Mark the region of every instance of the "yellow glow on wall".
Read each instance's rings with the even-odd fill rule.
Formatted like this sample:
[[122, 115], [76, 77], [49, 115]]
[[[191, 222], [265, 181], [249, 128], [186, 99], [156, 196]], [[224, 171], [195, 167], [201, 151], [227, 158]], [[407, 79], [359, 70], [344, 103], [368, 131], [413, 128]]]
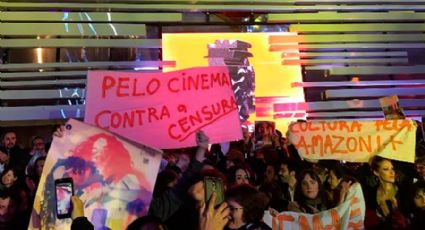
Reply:
[[37, 63], [41, 64], [43, 63], [42, 52], [42, 48], [36, 48], [37, 58]]
[[[250, 121], [259, 120], [275, 120], [278, 129], [285, 132], [290, 121], [301, 118], [277, 119], [273, 119], [273, 103], [283, 102], [304, 102], [304, 96], [302, 87], [291, 87], [291, 82], [302, 82], [301, 67], [298, 65], [282, 65], [282, 52], [269, 52], [269, 36], [273, 35], [286, 36], [296, 34], [286, 32], [282, 33], [192, 33], [162, 34], [163, 61], [176, 61], [176, 66], [164, 69], [164, 71], [170, 71], [183, 69], [198, 66], [208, 66], [208, 44], [214, 44], [216, 40], [240, 40], [251, 44], [252, 47], [247, 50], [254, 55], [248, 59], [255, 72], [255, 97], [278, 97], [275, 102], [269, 103], [260, 103], [256, 100], [256, 106], [257, 114], [250, 115]], [[257, 112], [261, 107], [262, 113]], [[298, 50], [294, 50], [293, 52], [298, 52]], [[263, 111], [269, 111], [267, 114]]]

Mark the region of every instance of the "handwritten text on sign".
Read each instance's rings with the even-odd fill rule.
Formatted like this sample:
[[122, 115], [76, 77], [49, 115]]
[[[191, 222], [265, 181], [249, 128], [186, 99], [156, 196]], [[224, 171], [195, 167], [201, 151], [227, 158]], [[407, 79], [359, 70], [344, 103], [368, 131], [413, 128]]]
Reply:
[[355, 230], [360, 229], [364, 229], [365, 208], [365, 204], [360, 184], [357, 183], [352, 185], [345, 201], [336, 207], [332, 209], [321, 212], [317, 214], [308, 214], [292, 212], [282, 212], [272, 219], [272, 226], [273, 230], [287, 230], [289, 229], [294, 230], [333, 229], [337, 230], [342, 229], [350, 229]]
[[299, 153], [303, 158], [314, 159], [333, 159], [344, 160], [354, 162], [367, 162], [373, 155], [378, 155], [392, 159], [410, 162], [414, 162], [416, 131], [416, 125], [414, 121], [406, 120], [387, 120], [365, 121], [350, 121], [336, 120], [331, 121], [297, 122], [290, 125], [288, 133], [289, 141], [294, 144]]
[[196, 145], [192, 134], [201, 129], [210, 137], [210, 142], [222, 142], [241, 138], [241, 134], [237, 111], [237, 107], [233, 93], [229, 76], [226, 68], [220, 67], [203, 67], [165, 73], [139, 73], [100, 71], [90, 71], [88, 75], [88, 91], [85, 121], [102, 128], [110, 130], [123, 136], [141, 143], [159, 148], [174, 148], [191, 146]]

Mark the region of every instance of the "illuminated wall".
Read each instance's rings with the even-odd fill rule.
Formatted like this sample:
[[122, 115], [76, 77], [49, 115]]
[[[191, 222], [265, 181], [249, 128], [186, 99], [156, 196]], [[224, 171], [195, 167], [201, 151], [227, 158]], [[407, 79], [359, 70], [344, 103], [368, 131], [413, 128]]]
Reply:
[[[162, 34], [163, 60], [172, 61], [176, 62], [175, 67], [168, 67], [163, 70], [168, 71], [176, 70], [198, 66], [208, 66], [208, 44], [213, 44], [218, 40], [239, 40], [252, 44], [248, 51], [253, 54], [249, 59], [250, 66], [251, 64], [255, 72], [255, 101], [256, 107], [255, 114], [251, 114], [249, 121], [262, 120], [275, 120], [278, 130], [285, 132], [290, 121], [303, 118], [305, 117], [305, 111], [289, 111], [284, 114], [279, 114], [274, 112], [274, 103], [304, 102], [304, 98], [303, 89], [299, 87], [295, 88], [290, 85], [294, 82], [302, 82], [301, 66], [297, 65], [282, 65], [281, 52], [276, 52], [270, 51], [270, 46], [269, 39], [271, 35], [286, 36], [296, 35], [293, 33], [189, 33], [181, 34]], [[298, 52], [296, 49], [289, 52]]]
[[[420, 118], [425, 115], [425, 18], [423, 0], [411, 0], [397, 1], [391, 0], [375, 1], [341, 0], [336, 1], [322, 0], [309, 1], [303, 0], [286, 1], [281, 4], [276, 1], [252, 0], [224, 1], [195, 1], [179, 0], [167, 1], [123, 0], [105, 1], [93, 0], [75, 1], [5, 0], [0, 2], [1, 16], [0, 29], [2, 37], [0, 48], [1, 109], [0, 126], [55, 124], [69, 118], [83, 119], [85, 107], [86, 75], [87, 70], [116, 70], [150, 72], [162, 71], [162, 67], [175, 65], [172, 61], [167, 62], [176, 49], [181, 49], [182, 55], [202, 55], [195, 58], [179, 58], [178, 68], [194, 65], [194, 61], [208, 63], [203, 57], [206, 53], [206, 41], [210, 35], [180, 34], [173, 35], [177, 42], [179, 35], [189, 41], [172, 47], [173, 53], [166, 46], [162, 51], [162, 33], [209, 33], [213, 31], [247, 31], [251, 32], [282, 31], [295, 33], [281, 40], [280, 35], [267, 39], [268, 34], [220, 34], [220, 36], [235, 36], [255, 41], [251, 51], [255, 53], [261, 48], [266, 57], [259, 62], [273, 62], [272, 64], [253, 62], [262, 55], [257, 54], [249, 60], [256, 67], [258, 88], [270, 87], [268, 91], [258, 90], [256, 116], [278, 120], [282, 117], [305, 116], [303, 112], [294, 115], [292, 111], [307, 110], [309, 120], [350, 119], [384, 119], [378, 98], [396, 94], [408, 118]], [[276, 89], [283, 89], [275, 80], [290, 82], [294, 76], [284, 71], [299, 68], [293, 65], [301, 65], [303, 81], [297, 81], [289, 91], [304, 92], [306, 102], [293, 102], [301, 98], [291, 96], [288, 102], [277, 102], [276, 98], [266, 98], [270, 95], [279, 95]], [[162, 61], [161, 53], [166, 55]], [[286, 67], [278, 66], [282, 62]], [[286, 44], [290, 40], [294, 44]], [[275, 101], [271, 105], [268, 100]]]

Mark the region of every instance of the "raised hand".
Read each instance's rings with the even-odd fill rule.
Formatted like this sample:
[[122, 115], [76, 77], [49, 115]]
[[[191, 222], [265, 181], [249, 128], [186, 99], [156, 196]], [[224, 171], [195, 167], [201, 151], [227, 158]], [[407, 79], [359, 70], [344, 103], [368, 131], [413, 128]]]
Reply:
[[225, 227], [229, 220], [229, 216], [230, 212], [228, 206], [226, 202], [223, 202], [219, 207], [215, 209], [214, 205], [216, 201], [216, 193], [212, 193], [210, 200], [209, 200], [207, 205], [203, 205], [200, 210], [199, 217], [200, 217], [199, 228], [201, 230], [221, 230]]

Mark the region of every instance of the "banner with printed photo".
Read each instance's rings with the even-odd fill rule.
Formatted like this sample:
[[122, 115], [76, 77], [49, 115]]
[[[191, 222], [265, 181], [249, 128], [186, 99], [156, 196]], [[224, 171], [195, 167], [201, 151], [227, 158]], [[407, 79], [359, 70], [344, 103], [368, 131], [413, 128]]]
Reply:
[[399, 100], [397, 95], [390, 95], [392, 96], [388, 96], [380, 98], [379, 99], [380, 104], [383, 112], [384, 112], [385, 118], [390, 120], [395, 119], [405, 119], [406, 117], [402, 108], [399, 103]]
[[74, 193], [83, 201], [85, 214], [89, 221], [98, 229], [123, 229], [136, 218], [146, 214], [148, 210], [152, 197], [153, 190], [162, 156], [162, 151], [140, 145], [136, 146], [108, 132], [93, 126], [74, 120], [69, 120], [62, 138], [54, 138], [46, 160], [38, 189], [36, 193], [29, 229], [70, 229], [71, 219], [58, 219], [56, 215], [55, 179], [72, 177], [74, 185]]
[[365, 209], [365, 203], [360, 183], [354, 183], [351, 187], [344, 202], [334, 208], [315, 214], [309, 214], [294, 212], [283, 212], [278, 214], [277, 216], [271, 217], [267, 211], [265, 214], [265, 222], [272, 227], [273, 230], [292, 230], [315, 229], [364, 229]]
[[89, 123], [118, 134], [137, 142], [162, 149], [187, 147], [196, 145], [194, 136], [197, 131], [202, 129], [209, 138], [211, 143], [218, 143], [242, 139], [242, 133], [238, 116], [238, 107], [234, 96], [228, 71], [225, 67], [200, 67], [165, 73], [145, 73], [102, 71], [88, 71], [88, 89], [85, 118], [85, 122]]
[[297, 122], [290, 124], [287, 135], [289, 142], [293, 144], [302, 158], [315, 160], [328, 159], [342, 160], [352, 162], [368, 162], [370, 158], [376, 155], [390, 159], [414, 163], [415, 156], [416, 134], [417, 125], [415, 121], [407, 120], [379, 120], [357, 121], [331, 120], [333, 121], [319, 121]]

